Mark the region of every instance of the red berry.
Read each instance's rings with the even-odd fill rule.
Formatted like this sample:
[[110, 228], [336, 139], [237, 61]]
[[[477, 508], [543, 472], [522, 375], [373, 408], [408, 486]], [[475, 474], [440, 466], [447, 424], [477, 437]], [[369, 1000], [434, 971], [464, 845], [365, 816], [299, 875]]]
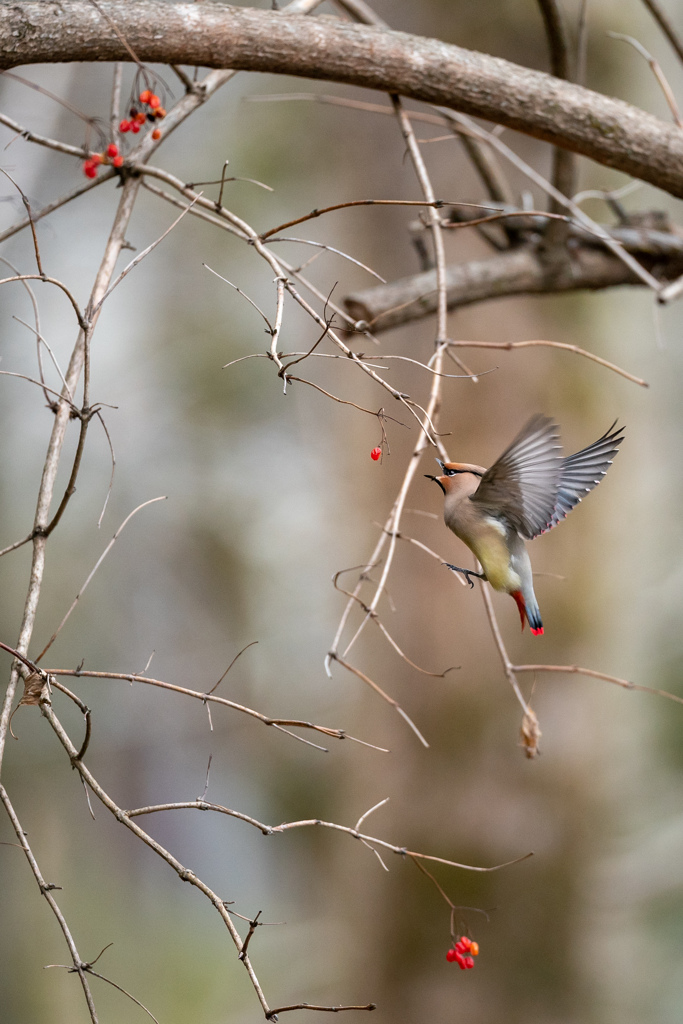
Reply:
[[152, 139], [157, 140], [161, 138], [161, 131], [157, 128], [156, 128], [151, 132]]
[[145, 104], [149, 103], [152, 93], [147, 89], [140, 93], [139, 99], [141, 103], [145, 103]]
[[120, 133], [125, 133], [129, 131], [131, 127], [130, 121], [124, 119], [120, 122], [119, 129]]
[[156, 94], [152, 94], [147, 101], [151, 109], [155, 110], [160, 107], [161, 103], [160, 99]]
[[112, 143], [107, 146], [106, 152], [108, 157], [112, 158], [117, 156], [119, 151], [118, 150], [118, 146]]
[[470, 969], [474, 967], [474, 962], [473, 957], [469, 956], [464, 958], [464, 965], [466, 969]]
[[460, 940], [460, 944], [461, 943], [465, 950], [469, 950], [472, 944], [471, 940], [466, 936], [463, 935]]
[[459, 953], [463, 954], [467, 952], [467, 948], [465, 944], [461, 940], [455, 943], [455, 948]]
[[457, 963], [462, 970], [466, 969], [465, 959], [460, 953], [456, 951], [454, 958]]
[[372, 449], [370, 454], [372, 461], [378, 461], [382, 454], [382, 450], [379, 446]]
[[119, 168], [123, 165], [124, 159], [122, 155], [117, 155], [112, 161], [113, 167]]
[[83, 163], [83, 170], [85, 175], [90, 178], [95, 178], [97, 175], [97, 166], [92, 160], [88, 160]]
[[446, 958], [448, 962], [452, 962], [455, 961], [456, 955], [456, 950], [452, 948], [447, 951]]
[[133, 122], [130, 126], [130, 129], [133, 134], [137, 134], [140, 130], [140, 126], [137, 122]]

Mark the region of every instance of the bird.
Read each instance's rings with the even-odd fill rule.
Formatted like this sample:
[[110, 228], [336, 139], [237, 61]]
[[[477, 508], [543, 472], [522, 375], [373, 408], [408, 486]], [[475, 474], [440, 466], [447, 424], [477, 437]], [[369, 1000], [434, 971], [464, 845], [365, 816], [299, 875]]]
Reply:
[[523, 631], [527, 620], [533, 635], [543, 635], [544, 628], [533, 586], [531, 563], [524, 543], [552, 529], [603, 479], [623, 439], [625, 427], [617, 427], [617, 421], [597, 440], [574, 455], [563, 458], [558, 426], [544, 414], [533, 415], [489, 470], [473, 464], [437, 461], [442, 475], [424, 474], [440, 486], [444, 495], [444, 519], [446, 524], [474, 553], [483, 571], [479, 572], [444, 563], [453, 572], [462, 573], [470, 587], [474, 586], [471, 576], [486, 581], [496, 590], [510, 594], [517, 604]]

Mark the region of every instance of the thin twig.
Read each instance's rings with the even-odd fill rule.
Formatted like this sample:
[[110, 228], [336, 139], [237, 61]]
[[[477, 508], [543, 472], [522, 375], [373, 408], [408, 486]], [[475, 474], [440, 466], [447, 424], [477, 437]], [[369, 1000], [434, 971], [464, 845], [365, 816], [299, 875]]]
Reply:
[[[239, 294], [248, 301], [248, 302], [261, 316], [266, 324], [268, 331], [272, 336], [274, 329], [265, 313], [261, 309], [243, 290], [213, 269], [205, 263], [202, 263], [202, 266], [215, 276], [234, 289]], [[186, 207], [188, 212], [190, 207]]]
[[52, 890], [59, 887], [45, 882], [27, 839], [27, 834], [22, 827], [4, 786], [0, 784], [0, 799], [4, 805], [11, 822], [20, 845], [25, 854], [33, 874], [42, 894], [45, 898], [57, 920], [71, 954], [74, 972], [78, 974], [83, 990], [92, 1024], [98, 1024], [98, 1017], [90, 988], [85, 973], [85, 965], [81, 958], [65, 918], [52, 894]]
[[[5, 114], [0, 113], [0, 123], [11, 129], [26, 140], [67, 155], [73, 156], [83, 160], [90, 156], [90, 152], [87, 148], [75, 147], [59, 141], [35, 133], [24, 127]], [[114, 172], [110, 172], [109, 177], [113, 176]], [[94, 187], [92, 183], [87, 188]], [[26, 224], [30, 223], [27, 219]]]
[[512, 664], [504, 644], [491, 599], [489, 588], [485, 585], [481, 585], [481, 592], [490, 626], [503, 666], [505, 674], [524, 712], [528, 714], [529, 708], [520, 690], [515, 674], [516, 669]]
[[667, 14], [665, 13], [658, 0], [641, 0], [650, 11], [677, 54], [680, 60], [683, 61], [683, 42], [679, 36]]
[[114, 141], [117, 137], [119, 127], [121, 100], [122, 78], [123, 66], [122, 62], [115, 62], [113, 70], [112, 89], [110, 109], [110, 141]]
[[467, 340], [449, 341], [447, 345], [455, 347], [493, 349], [507, 351], [531, 347], [548, 347], [571, 352], [595, 362], [604, 367], [645, 388], [649, 387], [648, 382], [629, 373], [620, 367], [592, 353], [573, 344], [541, 339], [532, 339], [513, 342], [471, 341]]
[[102, 297], [93, 307], [93, 313], [97, 313], [104, 302], [123, 279], [150, 253], [159, 245], [184, 217], [192, 207], [199, 197], [196, 198], [189, 205], [163, 233], [157, 239], [138, 254], [121, 272], [109, 287]]
[[40, 274], [18, 274], [18, 275], [0, 280], [0, 285], [15, 282], [22, 282], [35, 280], [58, 287], [68, 298], [75, 311], [79, 325], [82, 329], [85, 325], [85, 318], [74, 296], [64, 283], [59, 280]]
[[414, 732], [424, 747], [428, 748], [429, 744], [416, 725], [394, 698], [390, 697], [381, 687], [360, 670], [347, 662], [336, 653], [330, 652], [327, 658], [336, 662], [360, 679], [383, 698], [388, 704], [394, 708]]
[[532, 664], [528, 665], [510, 665], [512, 672], [545, 672], [569, 674], [576, 674], [607, 681], [628, 690], [634, 690], [664, 697], [678, 703], [683, 704], [683, 698], [664, 690], [634, 683], [628, 680], [594, 670], [573, 665], [551, 665]]
[[[331, 738], [346, 739], [382, 752], [389, 752], [384, 748], [374, 745], [350, 735], [344, 730], [317, 725], [305, 720], [278, 718], [267, 716], [253, 709], [214, 694], [194, 690], [140, 674], [95, 671], [79, 669], [51, 669], [45, 672], [50, 676], [66, 676], [110, 680], [121, 680], [131, 683], [135, 682], [156, 687], [185, 695], [203, 702], [212, 702], [244, 713], [268, 726], [279, 729], [300, 740], [301, 738], [283, 728], [288, 725], [294, 727], [313, 730]], [[0, 642], [0, 647], [5, 646]]]
[[[572, 76], [569, 39], [562, 11], [558, 0], [538, 0], [544, 23], [550, 54], [551, 73], [558, 79], [571, 80]], [[552, 151], [553, 164], [551, 174], [551, 183], [562, 195], [571, 196], [575, 190], [577, 158], [575, 154], [561, 147], [555, 146]], [[568, 232], [566, 226], [550, 222], [546, 234], [548, 248], [554, 252], [549, 257], [560, 263], [566, 259], [565, 245]], [[558, 212], [558, 201], [552, 196], [549, 209]]]
[[[50, 346], [38, 328], [34, 328], [19, 317], [13, 315], [13, 319], [24, 326], [35, 334], [38, 345], [38, 349], [40, 352], [40, 345], [44, 345], [59, 376], [66, 393], [72, 404], [74, 400], [58, 361]], [[42, 361], [40, 361], [41, 379], [41, 383], [44, 384]], [[47, 398], [47, 392], [44, 386], [46, 400], [51, 406]], [[3, 262], [7, 262], [3, 258]]]
[[[116, 176], [116, 172], [111, 168], [103, 168], [101, 173], [97, 177], [78, 187], [56, 200], [43, 206], [38, 212], [31, 212], [34, 224], [57, 209], [69, 203]], [[31, 225], [30, 219], [26, 217], [0, 233], [0, 243]]]
[[112, 538], [95, 564], [62, 620], [50, 639], [36, 659], [36, 661], [40, 662], [55, 640], [68, 620], [85, 590], [114, 545], [116, 541], [130, 520], [143, 508], [162, 500], [166, 500], [166, 496], [161, 496], [154, 499], [150, 499], [137, 506], [125, 519]]
[[338, 255], [361, 268], [383, 283], [387, 280], [371, 268], [359, 260], [340, 250], [328, 244], [316, 241], [294, 237], [270, 237], [270, 243], [279, 242], [290, 242], [304, 244], [320, 248]]
[[211, 690], [207, 691], [207, 696], [213, 693], [228, 674], [236, 662], [245, 651], [252, 646], [258, 644], [258, 641], [252, 641], [246, 645], [235, 655], [223, 674], [218, 680]]
[[274, 826], [261, 822], [250, 816], [223, 806], [204, 801], [194, 800], [146, 806], [120, 812], [128, 819], [167, 811], [188, 809], [217, 812], [249, 824], [266, 836], [281, 834], [300, 828], [315, 827], [325, 828], [347, 834], [358, 840], [377, 845], [386, 850], [402, 857], [406, 857], [438, 863], [464, 870], [482, 873], [491, 873], [524, 861], [534, 854], [529, 853], [505, 862], [487, 867], [472, 865], [416, 851], [410, 851], [405, 847], [359, 832], [357, 828], [326, 821], [318, 818], [293, 821]]
[[97, 410], [95, 414], [100, 422], [106, 437], [110, 451], [111, 461], [111, 470], [110, 479], [104, 503], [97, 524], [99, 529], [103, 520], [110, 496], [111, 496], [113, 486], [116, 464], [116, 459], [112, 441], [106, 424], [100, 410]]
[[648, 63], [660, 87], [671, 112], [674, 121], [679, 128], [683, 128], [683, 123], [673, 91], [658, 62], [640, 42], [631, 36], [616, 32], [610, 31], [606, 35], [616, 40], [624, 41], [633, 47]]
[[371, 1011], [377, 1009], [376, 1004], [372, 1003], [360, 1005], [321, 1005], [304, 1002], [277, 1007], [266, 1014], [266, 1019], [276, 1021], [280, 1013], [304, 1009], [309, 1010], [322, 1012], [326, 1011], [333, 1012], [364, 1010]]

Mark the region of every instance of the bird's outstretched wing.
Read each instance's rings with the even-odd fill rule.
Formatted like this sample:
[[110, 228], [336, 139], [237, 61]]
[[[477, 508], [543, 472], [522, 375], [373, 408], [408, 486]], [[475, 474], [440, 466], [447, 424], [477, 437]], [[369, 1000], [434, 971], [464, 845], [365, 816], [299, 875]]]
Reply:
[[623, 439], [624, 427], [616, 427], [616, 420], [603, 436], [581, 451], [562, 460], [562, 469], [555, 506], [550, 522], [541, 532], [552, 528], [564, 519], [567, 515], [604, 477]]
[[[471, 500], [484, 508], [493, 515], [503, 519], [524, 538], [531, 539], [554, 525], [553, 519], [558, 513], [558, 498], [563, 482], [563, 459], [556, 425], [547, 417], [537, 414], [527, 423], [500, 457], [486, 472]], [[563, 501], [569, 511], [573, 505], [568, 504], [573, 496], [572, 484], [568, 483]], [[567, 511], [560, 511], [558, 520], [565, 515]]]

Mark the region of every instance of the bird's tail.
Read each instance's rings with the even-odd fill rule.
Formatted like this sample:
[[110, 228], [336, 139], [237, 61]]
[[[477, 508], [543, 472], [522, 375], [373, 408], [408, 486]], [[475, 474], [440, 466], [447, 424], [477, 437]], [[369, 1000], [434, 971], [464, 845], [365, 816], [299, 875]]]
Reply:
[[523, 631], [526, 619], [529, 623], [531, 631], [534, 635], [543, 635], [544, 631], [543, 625], [540, 614], [540, 610], [533, 591], [525, 597], [521, 590], [516, 590], [510, 594], [515, 600], [519, 610], [522, 628]]

